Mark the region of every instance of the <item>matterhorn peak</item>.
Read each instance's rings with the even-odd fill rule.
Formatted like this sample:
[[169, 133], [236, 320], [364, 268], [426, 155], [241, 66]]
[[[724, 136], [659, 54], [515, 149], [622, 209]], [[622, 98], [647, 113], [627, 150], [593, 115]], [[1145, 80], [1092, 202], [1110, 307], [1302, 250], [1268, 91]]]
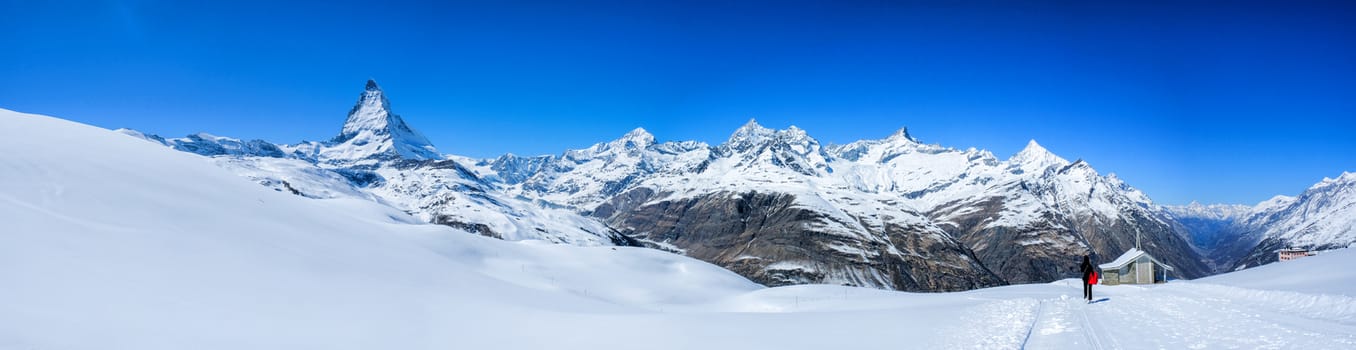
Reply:
[[331, 141], [329, 149], [324, 152], [330, 159], [351, 161], [371, 158], [382, 159], [410, 159], [421, 160], [441, 158], [430, 142], [423, 135], [409, 127], [402, 118], [391, 111], [390, 102], [374, 80], [368, 80], [364, 90], [354, 107], [350, 111], [340, 134]]

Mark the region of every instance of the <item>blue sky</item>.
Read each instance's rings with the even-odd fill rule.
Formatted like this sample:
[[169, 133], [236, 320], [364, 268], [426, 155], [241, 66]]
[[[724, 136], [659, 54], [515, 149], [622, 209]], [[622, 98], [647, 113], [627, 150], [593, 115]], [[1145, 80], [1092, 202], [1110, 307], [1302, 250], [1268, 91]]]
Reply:
[[1356, 169], [1356, 6], [1341, 2], [1094, 4], [1076, 1], [1035, 4], [927, 2], [518, 2], [321, 2], [311, 3], [152, 1], [0, 1], [0, 78], [0, 108], [52, 115], [109, 128], [126, 127], [174, 137], [198, 131], [285, 143], [332, 138], [369, 77], [378, 80], [392, 99], [394, 109], [444, 152], [485, 158], [505, 153], [546, 154], [615, 138], [636, 127], [645, 127], [662, 140], [699, 140], [717, 144], [750, 118], [777, 129], [797, 124], [825, 143], [884, 137], [903, 125], [924, 142], [988, 149], [1005, 158], [1033, 139], [1069, 160], [1084, 158], [1102, 173], [1114, 172], [1161, 203], [1218, 202], [1251, 204], [1278, 194], [1295, 194], [1321, 179]]

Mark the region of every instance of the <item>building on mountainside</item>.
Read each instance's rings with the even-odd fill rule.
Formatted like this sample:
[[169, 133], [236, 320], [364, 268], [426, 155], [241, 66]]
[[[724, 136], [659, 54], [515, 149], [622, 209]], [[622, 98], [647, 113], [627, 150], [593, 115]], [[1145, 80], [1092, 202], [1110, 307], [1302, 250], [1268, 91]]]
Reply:
[[1173, 272], [1174, 268], [1159, 261], [1144, 251], [1137, 248], [1132, 248], [1110, 263], [1098, 265], [1101, 271], [1101, 284], [1107, 285], [1130, 284], [1146, 284], [1161, 283], [1167, 281], [1169, 273]]
[[1288, 261], [1310, 256], [1316, 255], [1318, 253], [1301, 248], [1294, 248], [1290, 248], [1278, 250], [1278, 261], [1285, 262], [1283, 261]]

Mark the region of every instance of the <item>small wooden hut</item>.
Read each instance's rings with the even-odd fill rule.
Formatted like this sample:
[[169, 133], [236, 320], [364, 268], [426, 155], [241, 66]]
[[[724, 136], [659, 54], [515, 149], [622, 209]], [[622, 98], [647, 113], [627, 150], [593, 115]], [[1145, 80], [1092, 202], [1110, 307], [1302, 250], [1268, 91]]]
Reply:
[[1099, 265], [1101, 277], [1100, 284], [1108, 285], [1129, 284], [1149, 284], [1167, 282], [1168, 274], [1175, 269], [1157, 260], [1146, 252], [1136, 248], [1126, 252], [1112, 262]]

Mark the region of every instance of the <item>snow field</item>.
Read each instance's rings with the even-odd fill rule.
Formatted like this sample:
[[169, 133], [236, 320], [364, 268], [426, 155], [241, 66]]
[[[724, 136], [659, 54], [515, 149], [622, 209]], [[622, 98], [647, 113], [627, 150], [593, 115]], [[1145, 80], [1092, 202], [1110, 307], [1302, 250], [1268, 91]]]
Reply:
[[[543, 349], [907, 349], [916, 348], [1049, 349], [1356, 348], [1356, 275], [1346, 269], [1356, 263], [1356, 253], [1349, 249], [1199, 280], [1152, 286], [1096, 286], [1097, 304], [1082, 303], [1077, 280], [1001, 287], [954, 293], [908, 293], [825, 285], [764, 288], [717, 266], [656, 250], [501, 241], [422, 222], [399, 210], [363, 199], [309, 199], [266, 188], [214, 165], [210, 159], [176, 151], [105, 130], [46, 117], [0, 110], [0, 273], [0, 349]], [[287, 164], [241, 164], [252, 168]]]

